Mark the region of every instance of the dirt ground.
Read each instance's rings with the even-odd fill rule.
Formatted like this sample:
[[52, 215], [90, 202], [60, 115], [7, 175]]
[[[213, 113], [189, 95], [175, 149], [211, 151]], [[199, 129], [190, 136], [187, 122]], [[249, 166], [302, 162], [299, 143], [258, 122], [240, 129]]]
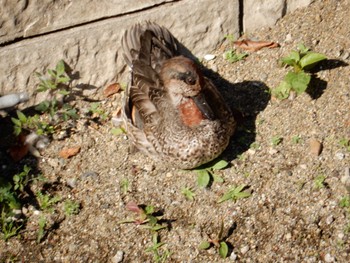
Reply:
[[[193, 171], [185, 171], [163, 167], [140, 153], [130, 152], [128, 138], [126, 134], [115, 135], [110, 132], [113, 126], [110, 120], [99, 122], [83, 117], [76, 122], [69, 123], [71, 132], [67, 134], [63, 129], [41, 153], [43, 158], [29, 159], [48, 180], [45, 185], [46, 193], [81, 202], [81, 208], [79, 214], [67, 216], [58, 209], [49, 214], [45, 238], [37, 244], [38, 219], [42, 213], [33, 203], [24, 208], [28, 219], [25, 229], [18, 236], [7, 241], [0, 240], [0, 261], [9, 262], [154, 262], [153, 254], [144, 250], [152, 245], [152, 234], [150, 230], [136, 224], [119, 224], [119, 221], [134, 217], [133, 213], [126, 210], [126, 204], [133, 201], [140, 205], [153, 205], [156, 211], [163, 214], [162, 224], [168, 227], [157, 232], [164, 245], [158, 249], [160, 254], [170, 250], [170, 255], [165, 262], [350, 262], [350, 211], [339, 205], [340, 199], [349, 195], [343, 182], [350, 167], [350, 151], [340, 142], [350, 138], [350, 23], [350, 0], [318, 0], [309, 6], [286, 16], [273, 27], [247, 33], [248, 37], [255, 40], [268, 40], [280, 43], [280, 48], [264, 49], [251, 53], [245, 59], [232, 64], [223, 59], [222, 53], [229, 48], [225, 44], [217, 50], [206, 52], [217, 55], [215, 59], [203, 64], [219, 74], [211, 74], [231, 107], [240, 113], [239, 126], [227, 149], [220, 158], [229, 161], [229, 168], [215, 172], [224, 179], [224, 183], [214, 182], [204, 189], [197, 186], [197, 174]], [[271, 98], [268, 90], [278, 85], [289, 69], [278, 67], [278, 60], [297, 47], [298, 43], [303, 43], [314, 51], [324, 54], [329, 58], [316, 69], [313, 87], [305, 94], [282, 101]], [[219, 231], [222, 220], [230, 251], [227, 259], [220, 259], [217, 249], [199, 250], [198, 245], [209, 236], [214, 237]], [[232, 187], [245, 184], [252, 195], [247, 198], [219, 203], [218, 199]], [[120, 93], [102, 101], [102, 108], [110, 117], [120, 104]], [[60, 149], [81, 146], [80, 152], [69, 159], [59, 158]], [[318, 155], [313, 153], [309, 146], [312, 139], [322, 143], [322, 152]], [[182, 192], [184, 187], [191, 188], [195, 194], [194, 201], [186, 199]], [[89, 102], [79, 99], [76, 104], [82, 114], [88, 110]], [[277, 138], [281, 138], [280, 144], [272, 142]], [[130, 186], [126, 189], [122, 187], [126, 181]]]

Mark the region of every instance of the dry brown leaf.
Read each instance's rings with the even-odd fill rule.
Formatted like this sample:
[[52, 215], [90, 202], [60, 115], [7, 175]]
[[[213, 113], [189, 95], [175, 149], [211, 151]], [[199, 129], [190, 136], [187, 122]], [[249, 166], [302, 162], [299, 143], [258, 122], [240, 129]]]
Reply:
[[105, 97], [108, 97], [114, 94], [119, 92], [121, 89], [121, 87], [119, 83], [114, 83], [108, 86], [108, 87], [104, 89], [103, 93]]
[[17, 137], [17, 141], [16, 145], [12, 146], [8, 149], [9, 154], [15, 162], [19, 161], [25, 157], [29, 151], [29, 145], [27, 144], [25, 144], [26, 136], [24, 133], [22, 133]]
[[69, 148], [65, 148], [60, 151], [59, 154], [60, 157], [66, 159], [70, 158], [70, 157], [74, 156], [79, 153], [81, 148], [80, 146], [76, 146], [76, 147]]
[[254, 52], [261, 49], [265, 47], [270, 48], [274, 48], [279, 47], [279, 44], [274, 42], [268, 41], [254, 41], [247, 39], [242, 40], [233, 42], [236, 47], [241, 48], [245, 50]]

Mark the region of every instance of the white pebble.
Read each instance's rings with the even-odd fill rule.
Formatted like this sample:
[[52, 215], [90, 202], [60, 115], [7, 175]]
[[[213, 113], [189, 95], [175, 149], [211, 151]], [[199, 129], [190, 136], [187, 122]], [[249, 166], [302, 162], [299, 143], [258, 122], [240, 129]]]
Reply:
[[235, 261], [236, 261], [237, 257], [237, 256], [234, 251], [233, 251], [230, 256], [230, 260]]
[[328, 253], [327, 253], [324, 258], [325, 262], [335, 262], [335, 258]]
[[326, 224], [329, 225], [334, 221], [334, 219], [333, 215], [329, 215], [326, 219]]
[[249, 246], [247, 245], [245, 246], [243, 246], [240, 250], [240, 251], [242, 254], [246, 254], [249, 250]]
[[339, 160], [343, 160], [345, 158], [345, 154], [341, 152], [337, 152], [335, 155], [335, 158]]
[[119, 250], [112, 259], [111, 258], [112, 263], [119, 263], [123, 261], [124, 253], [123, 251]]
[[209, 61], [215, 59], [216, 56], [212, 54], [206, 54], [204, 57], [205, 60]]

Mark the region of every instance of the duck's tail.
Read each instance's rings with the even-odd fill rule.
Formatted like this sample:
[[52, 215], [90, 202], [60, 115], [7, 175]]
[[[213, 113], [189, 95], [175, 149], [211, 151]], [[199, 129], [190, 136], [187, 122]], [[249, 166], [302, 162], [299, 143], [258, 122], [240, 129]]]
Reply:
[[146, 65], [150, 66], [156, 71], [159, 69], [163, 61], [172, 57], [180, 55], [179, 52], [179, 43], [171, 33], [164, 27], [152, 22], [147, 21], [147, 22], [135, 24], [130, 29], [126, 31], [122, 39], [123, 56], [127, 65], [131, 68], [133, 68], [134, 62], [138, 61]]

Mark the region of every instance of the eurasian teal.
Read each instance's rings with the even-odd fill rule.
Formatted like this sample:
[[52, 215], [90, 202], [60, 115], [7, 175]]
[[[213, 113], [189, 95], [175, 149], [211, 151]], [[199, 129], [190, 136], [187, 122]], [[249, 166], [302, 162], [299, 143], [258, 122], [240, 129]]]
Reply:
[[219, 156], [227, 146], [235, 129], [236, 123], [230, 110], [219, 92], [212, 82], [202, 74], [199, 68], [170, 32], [166, 28], [150, 22], [135, 25], [123, 35], [122, 42], [124, 59], [131, 70], [131, 80], [125, 92], [124, 103], [122, 109], [122, 115], [127, 132], [133, 143], [137, 148], [157, 161], [161, 162], [167, 166], [184, 169], [191, 169], [208, 162]]

